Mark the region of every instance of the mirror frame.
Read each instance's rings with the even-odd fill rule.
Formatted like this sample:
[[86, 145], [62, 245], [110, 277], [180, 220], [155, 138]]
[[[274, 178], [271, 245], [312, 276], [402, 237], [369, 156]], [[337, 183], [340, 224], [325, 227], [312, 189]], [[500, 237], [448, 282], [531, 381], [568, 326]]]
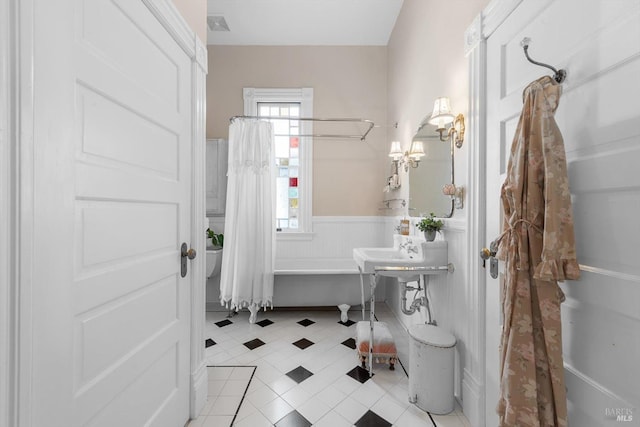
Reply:
[[[444, 143], [449, 142], [450, 159], [451, 163], [450, 183], [455, 185], [455, 166], [454, 145], [453, 138], [449, 138], [445, 141], [441, 141], [440, 137], [434, 129], [432, 134], [429, 131], [432, 126], [428, 126], [426, 119], [425, 119], [412, 138], [412, 141], [418, 138], [424, 141], [429, 141], [431, 140], [440, 141]], [[451, 218], [453, 215], [455, 204], [454, 197], [451, 197], [449, 212], [443, 212], [442, 214], [436, 213], [436, 217], [447, 218]], [[410, 184], [409, 196], [411, 196], [411, 174], [409, 174], [409, 186]], [[409, 209], [411, 209], [411, 197], [409, 197]], [[443, 182], [442, 186], [449, 183]], [[420, 215], [419, 211], [417, 214]]]

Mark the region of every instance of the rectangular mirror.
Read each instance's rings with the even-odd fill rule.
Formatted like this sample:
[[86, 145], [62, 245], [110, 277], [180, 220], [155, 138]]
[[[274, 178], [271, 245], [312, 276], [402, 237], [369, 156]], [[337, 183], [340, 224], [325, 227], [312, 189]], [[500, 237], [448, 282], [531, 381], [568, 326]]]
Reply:
[[418, 167], [410, 168], [409, 177], [409, 200], [410, 215], [419, 217], [427, 216], [432, 212], [438, 217], [451, 217], [453, 213], [453, 197], [442, 194], [442, 187], [446, 184], [454, 184], [453, 144], [449, 140], [442, 142], [432, 126], [423, 125], [416, 133], [412, 140], [423, 140], [425, 155], [421, 160]]

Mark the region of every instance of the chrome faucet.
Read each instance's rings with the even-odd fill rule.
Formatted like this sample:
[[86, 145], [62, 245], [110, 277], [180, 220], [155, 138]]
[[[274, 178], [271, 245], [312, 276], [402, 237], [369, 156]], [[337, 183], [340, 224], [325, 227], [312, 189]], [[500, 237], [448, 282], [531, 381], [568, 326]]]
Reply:
[[418, 249], [416, 245], [407, 245], [406, 247], [407, 253], [418, 253]]
[[409, 253], [418, 253], [418, 249], [416, 245], [413, 245], [413, 243], [411, 239], [407, 239], [406, 242], [402, 243], [399, 245], [399, 249], [404, 249]]

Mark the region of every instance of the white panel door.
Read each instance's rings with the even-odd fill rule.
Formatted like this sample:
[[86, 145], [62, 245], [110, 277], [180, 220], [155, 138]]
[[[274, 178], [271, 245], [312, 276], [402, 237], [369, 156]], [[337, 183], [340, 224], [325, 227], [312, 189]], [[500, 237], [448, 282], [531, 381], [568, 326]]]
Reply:
[[[500, 186], [504, 179], [510, 149], [522, 105], [522, 91], [530, 82], [552, 71], [528, 63], [519, 44], [525, 36], [533, 39], [528, 52], [535, 59], [568, 71], [556, 117], [565, 142], [574, 214], [578, 258], [582, 271], [581, 281], [560, 284], [568, 299], [562, 304], [564, 361], [569, 405], [569, 423], [576, 426], [617, 425], [615, 411], [630, 413], [640, 404], [640, 372], [637, 363], [640, 346], [640, 310], [637, 303], [640, 297], [640, 267], [637, 248], [640, 230], [637, 226], [637, 215], [640, 208], [640, 183], [636, 165], [640, 160], [640, 84], [637, 78], [640, 73], [640, 3], [636, 0], [598, 1], [566, 0], [525, 0], [487, 40], [487, 151], [486, 214], [487, 243], [501, 233]], [[496, 405], [499, 385], [498, 370], [498, 349], [501, 327], [498, 280], [491, 279], [487, 271], [486, 329], [486, 426], [497, 425]], [[631, 416], [637, 422], [637, 413]]]
[[[520, 44], [523, 37], [527, 36], [535, 39], [530, 51], [543, 51], [546, 60], [550, 60], [549, 35], [541, 35], [539, 29], [533, 35], [531, 28], [527, 26], [541, 10], [548, 6], [551, 0], [536, 2], [523, 2], [495, 32], [487, 41], [487, 61], [486, 188], [486, 246], [501, 234], [503, 217], [500, 196], [501, 186], [506, 177], [507, 167], [512, 143], [522, 107], [522, 93], [527, 84], [544, 74], [548, 74], [549, 70], [535, 66], [527, 61]], [[499, 347], [503, 320], [500, 303], [500, 278], [503, 274], [504, 264], [499, 262], [499, 278], [495, 279], [490, 276], [489, 262], [487, 262], [486, 275], [486, 309], [485, 402], [486, 426], [499, 425], [496, 410], [500, 390], [499, 365]], [[545, 49], [535, 49], [539, 46]]]
[[34, 191], [35, 244], [32, 328], [31, 427], [82, 426], [151, 426], [182, 427], [188, 419], [189, 375], [190, 276], [180, 278], [180, 246], [190, 235], [191, 153], [191, 61], [140, 0], [34, 0], [34, 83]]

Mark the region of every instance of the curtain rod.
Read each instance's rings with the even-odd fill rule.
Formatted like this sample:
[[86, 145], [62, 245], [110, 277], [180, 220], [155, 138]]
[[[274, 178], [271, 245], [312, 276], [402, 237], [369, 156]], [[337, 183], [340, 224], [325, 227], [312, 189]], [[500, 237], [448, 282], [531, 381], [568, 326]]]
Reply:
[[303, 137], [328, 138], [337, 139], [358, 139], [365, 142], [367, 136], [376, 124], [373, 121], [365, 119], [353, 118], [313, 118], [297, 117], [275, 116], [243, 116], [234, 116], [229, 119], [232, 122], [237, 119], [255, 119], [278, 120], [292, 120], [307, 121], [330, 122], [342, 122], [363, 123], [367, 123], [368, 127], [362, 135], [351, 135], [329, 134], [308, 134], [298, 135], [296, 136]]

